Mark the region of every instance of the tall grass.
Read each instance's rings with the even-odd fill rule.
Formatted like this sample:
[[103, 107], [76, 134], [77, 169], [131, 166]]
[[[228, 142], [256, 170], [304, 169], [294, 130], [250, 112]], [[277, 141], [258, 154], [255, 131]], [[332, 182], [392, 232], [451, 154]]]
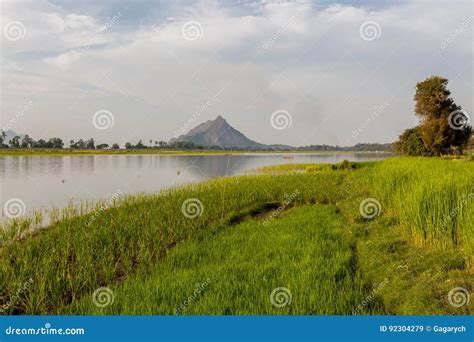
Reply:
[[378, 163], [364, 175], [363, 181], [382, 204], [385, 210], [389, 210], [395, 217], [399, 218], [404, 235], [418, 245], [429, 245], [442, 248], [463, 248], [470, 260], [474, 260], [474, 164], [466, 160], [445, 160], [433, 158], [397, 158], [387, 160], [382, 163]]
[[[351, 239], [347, 235], [347, 228], [344, 221], [332, 207], [319, 205], [293, 208], [282, 214], [280, 218], [264, 226], [261, 221], [255, 219], [244, 222], [221, 234], [208, 235], [206, 239], [195, 239], [175, 250], [147, 276], [138, 275], [114, 288], [114, 304], [102, 309], [92, 304], [91, 298], [87, 297], [59, 311], [62, 314], [167, 314], [236, 314], [240, 315], [259, 314], [279, 315], [284, 314], [351, 314], [368, 296], [368, 287], [364, 284], [356, 264], [357, 260]], [[358, 314], [385, 313], [378, 297], [359, 309]], [[272, 290], [285, 287], [287, 296], [279, 308], [271, 304]], [[205, 284], [199, 292], [195, 293], [196, 284]]]
[[[236, 178], [225, 178], [165, 191], [156, 195], [143, 195], [127, 197], [116, 207], [112, 207], [98, 215], [94, 220], [90, 220], [94, 213], [64, 219], [37, 233], [34, 237], [6, 245], [0, 249], [0, 303], [5, 302], [16, 292], [19, 285], [31, 277], [35, 282], [19, 300], [7, 308], [6, 312], [16, 314], [20, 313], [39, 314], [47, 313], [54, 309], [68, 304], [100, 286], [104, 286], [123, 279], [133, 273], [146, 272], [174, 246], [189, 237], [214, 225], [228, 222], [244, 210], [270, 202], [282, 202], [291, 193], [298, 189], [301, 194], [294, 200], [294, 204], [314, 202], [331, 203], [342, 198], [337, 189], [343, 174], [328, 173], [313, 175], [252, 176]], [[202, 203], [204, 209], [201, 216], [191, 219], [182, 214], [181, 208], [184, 200], [197, 197]]]
[[[339, 210], [344, 204], [345, 213], [360, 218], [358, 206], [362, 198], [374, 197], [381, 203], [383, 213], [399, 221], [402, 234], [416, 245], [427, 245], [446, 250], [455, 249], [462, 252], [472, 264], [474, 260], [474, 198], [474, 170], [472, 162], [465, 160], [452, 160], [413, 158], [394, 158], [382, 162], [366, 164], [364, 168], [353, 167], [309, 168], [305, 165], [298, 165], [296, 169], [307, 171], [285, 174], [248, 176], [223, 178], [148, 195], [125, 196], [104, 210], [99, 204], [89, 213], [90, 207], [67, 208], [64, 212], [54, 214], [50, 225], [30, 236], [29, 226], [41, 221], [41, 217], [16, 221], [7, 233], [24, 232], [19, 242], [11, 237], [8, 243], [0, 247], [0, 308], [6, 314], [44, 314], [54, 312], [86, 296], [99, 287], [118, 283], [137, 275], [148, 275], [179, 244], [184, 244], [198, 235], [212, 234], [216, 227], [227, 227], [234, 222], [238, 222], [245, 212], [254, 212], [283, 203], [292, 198], [291, 207], [311, 203], [332, 204]], [[189, 199], [198, 199], [202, 204], [202, 211], [194, 219], [182, 214], [182, 204]], [[16, 300], [5, 307], [1, 305], [9, 301], [30, 278], [34, 282]], [[292, 171], [291, 167], [285, 166], [285, 171]], [[324, 253], [320, 258], [330, 257]], [[297, 197], [290, 196], [297, 191]]]

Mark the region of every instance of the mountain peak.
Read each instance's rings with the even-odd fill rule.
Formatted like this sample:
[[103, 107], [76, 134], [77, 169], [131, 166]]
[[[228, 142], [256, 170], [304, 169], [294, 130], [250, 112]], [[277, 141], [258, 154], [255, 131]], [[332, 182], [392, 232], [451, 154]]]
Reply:
[[189, 131], [188, 133], [170, 141], [170, 143], [177, 142], [183, 142], [185, 141], [208, 147], [213, 146], [218, 146], [222, 148], [260, 148], [265, 146], [249, 139], [243, 134], [234, 128], [219, 114], [215, 119], [204, 122]]

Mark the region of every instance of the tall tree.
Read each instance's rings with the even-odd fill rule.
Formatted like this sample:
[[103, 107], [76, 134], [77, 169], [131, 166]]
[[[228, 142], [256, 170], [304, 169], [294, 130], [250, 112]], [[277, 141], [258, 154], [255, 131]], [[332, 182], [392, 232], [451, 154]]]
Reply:
[[51, 138], [50, 138], [46, 144], [46, 147], [49, 148], [63, 148], [64, 144], [64, 143], [62, 140], [62, 139], [55, 137]]
[[0, 136], [0, 147], [3, 147], [4, 146], [4, 142], [6, 138], [6, 132], [2, 130]]
[[19, 148], [20, 146], [20, 136], [14, 136], [10, 141], [10, 147], [15, 148]]
[[29, 148], [33, 146], [34, 140], [31, 138], [26, 134], [22, 140], [21, 145], [22, 148]]
[[416, 93], [414, 99], [416, 103], [415, 108], [415, 114], [421, 118], [420, 131], [421, 138], [430, 155], [438, 155], [451, 152], [452, 147], [461, 148], [465, 146], [471, 134], [471, 127], [467, 126], [459, 129], [454, 129], [449, 123], [451, 113], [459, 112], [461, 109], [450, 96], [451, 94], [447, 88], [448, 80], [438, 76], [432, 76], [417, 84], [416, 89]]
[[93, 138], [89, 138], [91, 139], [87, 140], [86, 144], [86, 148], [89, 149], [95, 149], [95, 143]]
[[394, 144], [394, 148], [397, 153], [408, 155], [417, 156], [424, 156], [429, 154], [429, 152], [426, 148], [421, 137], [420, 128], [419, 126], [415, 126], [417, 127], [407, 129], [399, 136], [399, 140]]

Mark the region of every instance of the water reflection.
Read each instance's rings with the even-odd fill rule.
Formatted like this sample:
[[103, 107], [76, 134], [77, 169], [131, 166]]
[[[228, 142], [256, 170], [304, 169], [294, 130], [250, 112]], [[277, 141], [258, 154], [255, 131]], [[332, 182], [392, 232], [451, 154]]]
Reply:
[[294, 154], [291, 159], [284, 159], [282, 155], [269, 154], [241, 155], [170, 156], [156, 155], [92, 156], [40, 156], [0, 157], [0, 186], [2, 203], [13, 197], [21, 198], [25, 202], [28, 211], [53, 205], [63, 205], [71, 198], [97, 200], [120, 189], [123, 193], [149, 192], [159, 190], [163, 188], [220, 176], [241, 174], [252, 169], [264, 166], [287, 163], [335, 163], [347, 159], [353, 161], [384, 159], [391, 154], [358, 153], [356, 154]]

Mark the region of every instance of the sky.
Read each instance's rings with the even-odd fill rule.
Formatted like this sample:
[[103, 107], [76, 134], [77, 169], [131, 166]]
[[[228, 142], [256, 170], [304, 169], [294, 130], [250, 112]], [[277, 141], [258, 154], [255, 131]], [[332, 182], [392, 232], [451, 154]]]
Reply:
[[440, 75], [449, 79], [449, 88], [456, 103], [469, 113], [473, 110], [473, 44], [474, 14], [472, 0], [317, 1], [204, 1], [86, 0], [79, 1], [39, 0], [2, 0], [0, 18], [2, 27], [0, 65], [1, 128], [28, 134], [34, 138], [60, 137], [66, 141], [93, 137], [96, 142], [118, 143], [154, 140], [168, 140], [202, 122], [221, 116], [251, 139], [268, 144], [278, 143], [296, 146], [323, 144], [347, 146], [365, 142], [392, 143], [403, 130], [417, 124], [413, 99], [416, 83], [432, 75]]

